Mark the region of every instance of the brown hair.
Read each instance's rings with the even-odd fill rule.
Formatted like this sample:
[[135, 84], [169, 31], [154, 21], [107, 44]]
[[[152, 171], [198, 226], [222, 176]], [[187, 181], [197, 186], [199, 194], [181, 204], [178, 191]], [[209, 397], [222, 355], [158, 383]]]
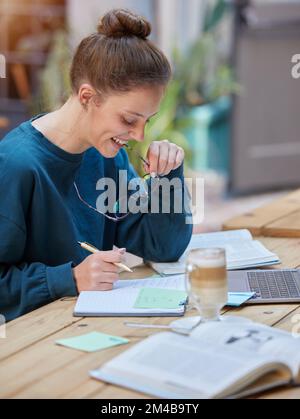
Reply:
[[120, 91], [125, 92], [137, 87], [152, 85], [166, 85], [171, 77], [171, 68], [166, 56], [152, 42], [147, 39], [151, 32], [151, 24], [144, 18], [124, 9], [115, 9], [105, 14], [98, 24], [97, 33], [91, 35], [81, 41], [74, 56], [70, 73], [73, 92], [78, 92], [80, 85], [86, 81], [103, 94], [113, 91]]

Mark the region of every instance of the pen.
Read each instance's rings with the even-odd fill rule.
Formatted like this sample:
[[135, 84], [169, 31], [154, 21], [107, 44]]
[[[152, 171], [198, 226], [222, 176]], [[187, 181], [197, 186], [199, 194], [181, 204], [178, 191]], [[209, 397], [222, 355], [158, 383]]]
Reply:
[[[86, 250], [92, 253], [96, 253], [100, 250], [90, 244], [85, 242], [79, 242], [78, 240], [79, 245]], [[133, 272], [131, 269], [124, 264], [120, 263], [112, 263], [116, 266], [128, 272]]]

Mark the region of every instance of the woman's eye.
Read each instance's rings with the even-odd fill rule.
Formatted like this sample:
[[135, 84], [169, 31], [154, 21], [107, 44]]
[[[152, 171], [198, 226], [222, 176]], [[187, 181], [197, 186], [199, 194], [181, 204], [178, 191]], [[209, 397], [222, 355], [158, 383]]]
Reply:
[[131, 126], [135, 124], [135, 121], [131, 121], [123, 118], [123, 123], [124, 123], [129, 126]]

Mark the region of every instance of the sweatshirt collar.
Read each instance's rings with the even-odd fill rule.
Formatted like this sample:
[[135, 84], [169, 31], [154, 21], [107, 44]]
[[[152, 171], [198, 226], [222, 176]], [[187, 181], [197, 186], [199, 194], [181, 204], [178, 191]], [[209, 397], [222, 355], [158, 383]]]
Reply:
[[56, 145], [52, 142], [42, 133], [33, 126], [31, 122], [46, 114], [44, 113], [38, 115], [23, 123], [22, 125], [25, 130], [30, 132], [39, 142], [42, 146], [46, 148], [52, 153], [64, 160], [76, 163], [81, 162], [83, 157], [85, 153], [80, 153], [74, 154], [66, 151]]

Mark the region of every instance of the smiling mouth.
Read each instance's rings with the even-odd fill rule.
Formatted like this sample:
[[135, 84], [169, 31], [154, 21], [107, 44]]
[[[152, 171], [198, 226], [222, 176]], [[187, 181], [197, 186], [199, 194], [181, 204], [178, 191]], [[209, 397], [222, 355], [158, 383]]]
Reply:
[[117, 145], [122, 146], [127, 146], [127, 140], [123, 140], [117, 137], [113, 137], [111, 138]]

